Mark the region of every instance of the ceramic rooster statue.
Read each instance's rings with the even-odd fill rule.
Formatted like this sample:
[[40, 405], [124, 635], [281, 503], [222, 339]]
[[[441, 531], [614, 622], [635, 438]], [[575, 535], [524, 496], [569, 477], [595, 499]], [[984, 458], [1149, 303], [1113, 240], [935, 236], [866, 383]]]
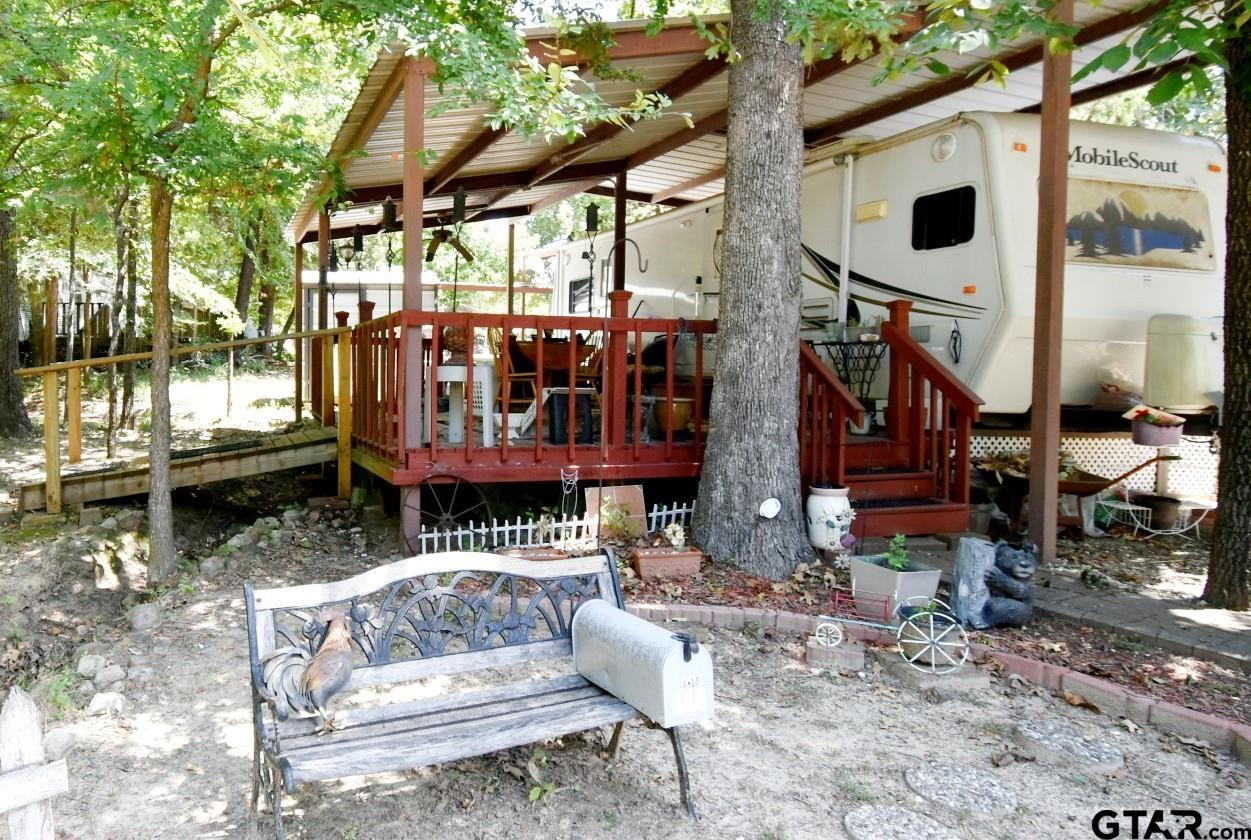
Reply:
[[335, 615], [330, 618], [324, 638], [316, 654], [311, 654], [304, 648], [292, 646], [273, 651], [262, 662], [264, 684], [269, 693], [275, 698], [276, 714], [279, 720], [285, 720], [293, 710], [299, 716], [316, 716], [321, 720], [316, 732], [321, 735], [335, 728], [326, 711], [326, 702], [346, 685], [351, 675], [353, 663], [351, 636], [346, 616]]

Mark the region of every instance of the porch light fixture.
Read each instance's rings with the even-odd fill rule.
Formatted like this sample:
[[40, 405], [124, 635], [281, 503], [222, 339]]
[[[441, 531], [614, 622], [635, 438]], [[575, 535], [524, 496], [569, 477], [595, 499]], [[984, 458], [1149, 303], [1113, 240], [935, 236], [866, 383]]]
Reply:
[[353, 260], [359, 257], [363, 249], [363, 236], [359, 223], [353, 227], [351, 243], [342, 245], [339, 249], [340, 255], [349, 268]]
[[586, 218], [585, 231], [589, 234], [594, 234], [599, 231], [598, 208], [598, 204], [592, 203], [586, 207]]

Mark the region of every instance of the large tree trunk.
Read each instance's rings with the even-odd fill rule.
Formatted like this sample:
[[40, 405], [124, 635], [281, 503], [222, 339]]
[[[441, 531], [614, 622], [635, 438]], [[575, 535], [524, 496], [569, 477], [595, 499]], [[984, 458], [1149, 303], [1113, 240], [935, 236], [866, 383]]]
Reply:
[[1224, 311], [1225, 339], [1224, 381], [1225, 389], [1221, 431], [1222, 443], [1219, 477], [1219, 516], [1203, 598], [1212, 606], [1238, 610], [1251, 609], [1251, 413], [1247, 410], [1251, 403], [1251, 239], [1246, 235], [1251, 223], [1251, 56], [1247, 55], [1246, 37], [1242, 36], [1228, 44], [1226, 52], [1230, 67], [1226, 85], [1226, 109], [1229, 148], [1228, 161], [1227, 254]]
[[240, 320], [245, 324], [249, 319], [248, 311], [250, 307], [253, 281], [255, 276], [256, 260], [257, 227], [254, 223], [249, 228], [245, 238], [238, 283], [235, 300], [235, 308]]
[[[126, 265], [126, 298], [123, 330], [124, 334], [123, 345], [124, 352], [128, 354], [137, 352], [137, 255], [138, 211], [137, 202], [131, 201], [129, 208], [128, 221], [126, 226], [128, 238]], [[135, 362], [126, 362], [123, 367], [121, 408], [119, 422], [119, 426], [124, 425], [130, 429], [134, 428], [134, 406]]]
[[[276, 291], [275, 283], [266, 283], [261, 286], [260, 315], [260, 322], [259, 335], [269, 337], [273, 335], [274, 311]], [[262, 355], [267, 359], [273, 359], [273, 343], [262, 344]]]
[[[786, 43], [786, 28], [777, 9], [784, 0], [773, 0], [766, 20], [758, 0], [733, 0], [731, 38], [742, 59], [731, 64], [720, 317], [710, 421], [712, 425], [699, 488], [699, 503], [694, 524], [696, 543], [712, 555], [759, 575], [777, 579], [788, 577], [799, 563], [812, 559], [801, 507], [798, 435], [798, 334], [801, 294], [800, 195], [803, 159], [801, 110], [803, 65], [799, 46]], [[772, 496], [782, 503], [780, 512], [772, 519], [760, 515], [761, 503]]]
[[[0, 203], [0, 437], [12, 437], [29, 434], [32, 428], [24, 403], [20, 381], [14, 372], [19, 366], [19, 297], [15, 247], [13, 241], [14, 226], [12, 214], [7, 207]], [[32, 309], [32, 323], [36, 313]]]
[[154, 177], [150, 179], [151, 227], [151, 300], [153, 316], [151, 379], [151, 436], [149, 462], [150, 476], [149, 505], [149, 581], [160, 581], [170, 578], [176, 573], [178, 560], [173, 531], [170, 465], [171, 448], [170, 377], [172, 329], [172, 317], [169, 288], [169, 246], [173, 196], [162, 179]]
[[[121, 346], [121, 311], [125, 301], [126, 255], [129, 236], [123, 217], [128, 200], [129, 190], [124, 188], [118, 195], [112, 216], [115, 240], [115, 274], [113, 290], [109, 305], [109, 333], [108, 356], [117, 355]], [[115, 432], [118, 426], [118, 367], [114, 364], [107, 368], [108, 410], [106, 429], [106, 456], [111, 459], [114, 455]]]

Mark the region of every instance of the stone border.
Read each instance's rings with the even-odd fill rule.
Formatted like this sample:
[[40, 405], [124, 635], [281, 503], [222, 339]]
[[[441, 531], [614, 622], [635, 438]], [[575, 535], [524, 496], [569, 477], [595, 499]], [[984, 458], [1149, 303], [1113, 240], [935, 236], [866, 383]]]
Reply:
[[[973, 643], [971, 652], [973, 661], [992, 660], [1008, 673], [1017, 675], [1053, 691], [1066, 690], [1081, 694], [1110, 716], [1124, 717], [1138, 724], [1148, 724], [1164, 732], [1207, 741], [1213, 748], [1233, 752], [1243, 764], [1251, 766], [1251, 726], [1134, 693], [1114, 683], [1081, 672]], [[794, 612], [756, 608], [678, 604], [630, 604], [627, 609], [634, 614], [652, 621], [675, 619], [736, 630], [750, 623], [784, 632], [811, 635], [821, 621], [817, 617]], [[894, 634], [874, 628], [845, 623], [844, 628], [849, 638], [877, 643], [894, 644]]]

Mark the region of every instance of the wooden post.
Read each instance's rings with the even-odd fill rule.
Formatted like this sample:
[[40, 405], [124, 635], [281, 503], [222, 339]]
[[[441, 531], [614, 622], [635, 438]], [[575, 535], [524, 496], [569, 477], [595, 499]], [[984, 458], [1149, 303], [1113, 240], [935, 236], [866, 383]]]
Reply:
[[9, 836], [14, 840], [52, 840], [54, 833], [52, 813], [47, 800], [68, 790], [68, 774], [64, 759], [46, 763], [42, 729], [35, 703], [23, 690], [15, 686], [11, 689], [0, 713], [0, 813], [8, 812]]
[[350, 498], [352, 488], [352, 461], [351, 442], [353, 422], [351, 384], [351, 333], [345, 332], [337, 335], [338, 359], [337, 412], [336, 416], [337, 430], [337, 462], [338, 496], [342, 498]]
[[89, 289], [85, 293], [83, 331], [83, 344], [82, 359], [88, 359], [92, 358], [92, 350], [93, 328], [91, 305], [91, 295]]
[[[907, 376], [908, 365], [895, 353], [891, 353], [889, 367], [888, 401], [886, 410], [887, 436], [893, 442], [903, 442], [907, 436], [906, 410], [909, 391]], [[910, 334], [910, 312], [913, 302], [905, 300], [894, 300], [887, 303], [890, 322], [905, 334]]]
[[45, 490], [45, 506], [48, 513], [61, 513], [59, 411], [58, 375], [55, 371], [43, 374], [44, 402]]
[[[302, 279], [303, 259], [303, 246], [302, 242], [297, 241], [295, 245], [295, 255], [294, 310], [293, 308], [294, 329], [295, 333], [303, 332], [303, 318], [304, 300]], [[301, 422], [303, 411], [304, 339], [296, 339], [294, 349], [294, 372], [295, 384], [294, 409], [296, 422]]]
[[81, 386], [83, 369], [75, 367], [67, 371], [67, 387], [66, 391], [67, 413], [68, 447], [68, 463], [79, 463], [81, 459]]
[[322, 381], [321, 394], [322, 402], [320, 407], [322, 426], [329, 426], [334, 424], [334, 405], [335, 401], [334, 386], [334, 346], [332, 337], [325, 337], [320, 342], [320, 354], [321, 358], [320, 377]]
[[233, 395], [234, 373], [234, 350], [229, 348], [226, 352], [226, 415], [228, 418], [233, 416]]
[[[1054, 561], [1057, 535], [1058, 479], [1057, 459], [1060, 446], [1060, 398], [1065, 240], [1066, 236], [1069, 118], [1071, 95], [1072, 55], [1067, 51], [1052, 53], [1048, 49], [1044, 54], [1038, 198], [1038, 215], [1030, 456], [1029, 537], [1038, 546], [1040, 563]], [[1059, 0], [1051, 12], [1057, 22], [1072, 24], [1074, 0]]]
[[57, 329], [58, 287], [58, 278], [54, 275], [47, 280], [47, 285], [44, 324], [43, 364], [50, 364], [57, 361], [56, 346]]
[[[424, 174], [421, 154], [424, 148], [424, 97], [426, 77], [426, 61], [409, 57], [406, 64], [403, 92], [404, 110], [402, 188], [402, 232], [404, 263], [403, 282], [403, 309], [409, 311], [420, 311], [422, 307], [422, 255], [424, 192]], [[405, 338], [404, 388], [405, 404], [401, 409], [405, 426], [405, 438], [412, 445], [420, 446], [424, 427], [423, 406], [425, 401], [422, 329], [403, 330]]]
[[511, 315], [514, 314], [515, 256], [515, 225], [511, 222], [508, 227], [507, 266], [507, 314]]
[[613, 289], [617, 291], [624, 291], [626, 287], [626, 258], [627, 248], [624, 241], [627, 233], [626, 222], [627, 198], [627, 172], [621, 172], [616, 176], [614, 199], [614, 238]]
[[[328, 325], [328, 303], [327, 298], [330, 237], [329, 215], [324, 208], [318, 213], [318, 262], [317, 329], [325, 329]], [[310, 373], [310, 398], [314, 413], [320, 416], [324, 405], [323, 387], [333, 387], [323, 383], [324, 366], [322, 363], [324, 338], [313, 338], [310, 346], [312, 358], [309, 363]], [[321, 415], [322, 423], [329, 423], [328, 419]]]

